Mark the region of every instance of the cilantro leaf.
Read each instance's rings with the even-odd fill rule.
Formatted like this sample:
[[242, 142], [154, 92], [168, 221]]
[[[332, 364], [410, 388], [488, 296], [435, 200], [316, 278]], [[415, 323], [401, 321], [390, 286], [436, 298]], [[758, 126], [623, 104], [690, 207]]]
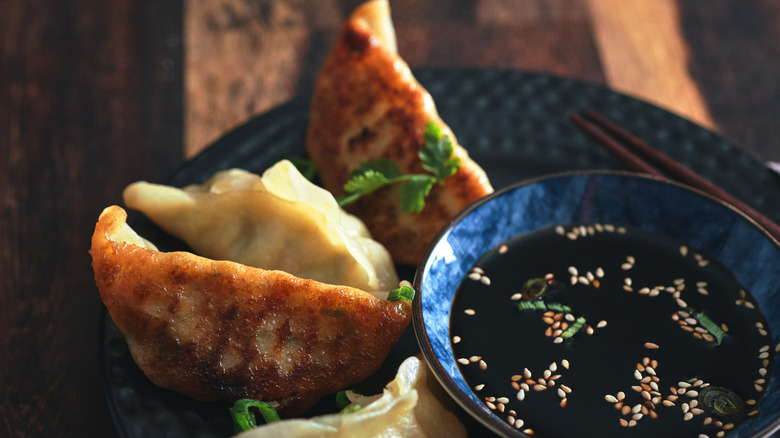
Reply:
[[428, 195], [431, 189], [436, 182], [434, 177], [427, 175], [409, 175], [409, 180], [403, 184], [400, 188], [401, 207], [404, 212], [413, 212], [418, 213], [423, 209], [425, 202], [424, 198]]
[[444, 180], [455, 173], [460, 166], [460, 159], [452, 156], [454, 152], [454, 145], [450, 137], [442, 134], [440, 127], [433, 122], [429, 121], [424, 132], [425, 145], [418, 153], [422, 166], [429, 174], [403, 174], [396, 163], [380, 158], [364, 162], [351, 172], [350, 178], [344, 186], [344, 190], [347, 194], [338, 198], [338, 202], [341, 207], [348, 205], [363, 196], [385, 186], [397, 183], [403, 183], [400, 188], [401, 208], [404, 212], [419, 212], [424, 208], [425, 198], [436, 183], [444, 184]]
[[403, 175], [396, 163], [380, 157], [375, 159], [363, 162], [360, 166], [351, 172], [351, 178], [371, 170], [381, 173], [389, 179], [397, 178]]
[[441, 128], [429, 120], [424, 134], [426, 146], [419, 151], [418, 155], [422, 163], [423, 168], [435, 176], [438, 182], [441, 183], [447, 178], [455, 173], [460, 166], [460, 159], [452, 156], [454, 152], [454, 145], [451, 138], [446, 135], [442, 135]]

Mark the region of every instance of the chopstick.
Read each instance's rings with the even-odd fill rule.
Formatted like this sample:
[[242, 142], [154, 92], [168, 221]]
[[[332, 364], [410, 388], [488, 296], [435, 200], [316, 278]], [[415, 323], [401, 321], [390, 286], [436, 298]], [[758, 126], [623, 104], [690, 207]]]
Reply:
[[780, 226], [759, 212], [703, 177], [653, 147], [619, 126], [594, 111], [590, 110], [582, 114], [572, 114], [570, 118], [581, 129], [630, 170], [646, 173], [658, 177], [670, 179], [686, 184], [711, 195], [733, 206], [744, 213], [769, 232], [776, 240], [780, 241]]

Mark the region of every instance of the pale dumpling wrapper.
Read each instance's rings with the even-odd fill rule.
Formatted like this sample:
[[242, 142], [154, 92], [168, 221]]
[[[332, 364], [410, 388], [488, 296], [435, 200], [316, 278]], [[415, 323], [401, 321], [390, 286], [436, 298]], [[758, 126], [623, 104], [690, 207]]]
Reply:
[[341, 209], [332, 194], [308, 181], [288, 160], [282, 160], [267, 170], [261, 176], [243, 170], [234, 169], [218, 172], [203, 185], [191, 185], [183, 189], [145, 182], [136, 182], [127, 187], [122, 195], [128, 207], [139, 210], [164, 230], [187, 243], [197, 254], [213, 259], [226, 260], [270, 270], [280, 270], [302, 278], [338, 285], [346, 285], [370, 292], [387, 291], [397, 288], [398, 280], [392, 259], [384, 247], [372, 239], [366, 227], [360, 220]]
[[239, 434], [235, 438], [259, 438], [283, 436], [297, 438], [381, 437], [432, 438], [436, 437], [455, 438], [467, 436], [464, 426], [451, 411], [444, 407], [434, 392], [441, 392], [441, 388], [431, 375], [426, 364], [417, 357], [410, 357], [401, 364], [394, 380], [388, 384], [381, 395], [357, 397], [347, 409], [356, 405], [362, 406], [358, 410], [348, 413], [338, 413], [320, 416], [309, 419], [290, 419], [268, 424]]

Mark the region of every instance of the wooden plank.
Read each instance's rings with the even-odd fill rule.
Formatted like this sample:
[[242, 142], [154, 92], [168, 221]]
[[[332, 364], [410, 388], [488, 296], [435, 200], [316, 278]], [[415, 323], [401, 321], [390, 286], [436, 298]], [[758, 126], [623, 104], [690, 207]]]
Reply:
[[140, 178], [160, 180], [181, 162], [181, 106], [180, 45], [180, 19], [176, 1], [141, 3], [87, 0], [68, 2], [13, 0], [5, 3], [0, 22], [0, 132], [0, 303], [0, 437], [116, 436], [101, 388], [98, 358], [98, 331], [101, 305], [87, 255], [92, 229], [103, 206], [120, 202], [123, 185]]
[[706, 127], [715, 126], [701, 91], [689, 72], [690, 51], [680, 27], [680, 12], [676, 0], [623, 1], [619, 0], [586, 0], [592, 17], [593, 32], [603, 64], [608, 86], [614, 89], [645, 100], [678, 113]]

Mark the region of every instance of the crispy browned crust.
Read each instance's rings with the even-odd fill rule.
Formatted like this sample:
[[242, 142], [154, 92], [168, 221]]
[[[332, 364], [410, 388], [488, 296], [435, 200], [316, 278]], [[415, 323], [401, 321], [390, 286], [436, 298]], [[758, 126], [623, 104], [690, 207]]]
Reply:
[[111, 238], [125, 224], [126, 212], [114, 205], [103, 212], [95, 228], [91, 250], [96, 283], [113, 320], [126, 337], [134, 360], [154, 384], [204, 400], [234, 400], [245, 397], [271, 402], [284, 415], [295, 415], [311, 407], [320, 397], [361, 381], [378, 369], [389, 351], [410, 321], [410, 302], [388, 302], [356, 289], [304, 280], [279, 271], [268, 271], [225, 261], [215, 261], [184, 252], [166, 253], [127, 243], [119, 243]]
[[[368, 159], [382, 157], [396, 162], [404, 173], [424, 173], [417, 153], [424, 145], [424, 129], [428, 121], [433, 121], [442, 127], [442, 132], [454, 138], [450, 129], [440, 118], [429, 94], [414, 78], [404, 61], [377, 36], [367, 24], [365, 8], [370, 5], [373, 13], [382, 2], [374, 1], [357, 10], [344, 25], [338, 42], [326, 60], [316, 83], [306, 141], [308, 153], [315, 163], [325, 188], [337, 195], [341, 194], [352, 170]], [[461, 210], [493, 190], [484, 171], [472, 160], [461, 146], [457, 144], [455, 154], [461, 159], [462, 165], [458, 172], [446, 181], [446, 186], [435, 186], [428, 198], [424, 210], [418, 214], [408, 214], [401, 211], [396, 188], [381, 190], [361, 199], [349, 209], [366, 223], [373, 237], [387, 247], [396, 263], [417, 265], [425, 250], [440, 229]]]

